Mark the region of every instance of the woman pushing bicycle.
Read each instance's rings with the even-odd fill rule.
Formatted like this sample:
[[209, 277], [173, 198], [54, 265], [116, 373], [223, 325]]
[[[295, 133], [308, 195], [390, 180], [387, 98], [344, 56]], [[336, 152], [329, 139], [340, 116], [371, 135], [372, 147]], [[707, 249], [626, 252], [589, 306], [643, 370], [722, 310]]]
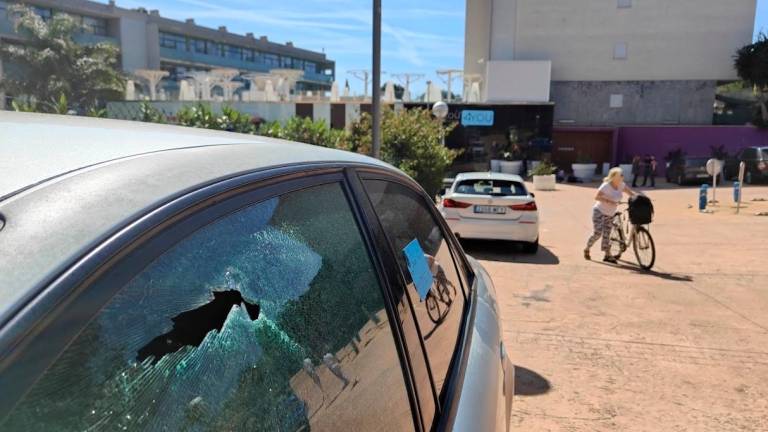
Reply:
[[598, 189], [592, 213], [593, 231], [587, 242], [586, 248], [584, 250], [584, 258], [590, 260], [590, 249], [596, 241], [602, 237], [601, 245], [601, 249], [604, 253], [603, 261], [611, 263], [616, 263], [617, 259], [609, 253], [610, 239], [612, 227], [612, 220], [617, 211], [619, 204], [624, 193], [633, 196], [638, 194], [625, 184], [622, 169], [616, 166], [610, 170], [607, 176], [603, 179], [603, 183]]

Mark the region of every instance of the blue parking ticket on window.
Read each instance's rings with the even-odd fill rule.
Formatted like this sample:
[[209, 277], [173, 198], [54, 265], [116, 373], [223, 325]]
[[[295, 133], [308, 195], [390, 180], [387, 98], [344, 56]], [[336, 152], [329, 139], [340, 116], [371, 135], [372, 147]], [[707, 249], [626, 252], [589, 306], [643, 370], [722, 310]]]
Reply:
[[433, 277], [424, 253], [417, 239], [414, 239], [402, 250], [406, 258], [408, 269], [420, 298], [423, 302], [430, 290], [433, 282]]

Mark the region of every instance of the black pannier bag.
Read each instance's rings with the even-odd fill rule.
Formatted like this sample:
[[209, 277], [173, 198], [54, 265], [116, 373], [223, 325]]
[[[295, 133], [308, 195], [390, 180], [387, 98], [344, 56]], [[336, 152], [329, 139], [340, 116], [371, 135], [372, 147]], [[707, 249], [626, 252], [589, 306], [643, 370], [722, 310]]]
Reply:
[[654, 211], [651, 200], [647, 196], [641, 195], [636, 195], [629, 199], [629, 218], [631, 223], [635, 225], [642, 225], [651, 223]]

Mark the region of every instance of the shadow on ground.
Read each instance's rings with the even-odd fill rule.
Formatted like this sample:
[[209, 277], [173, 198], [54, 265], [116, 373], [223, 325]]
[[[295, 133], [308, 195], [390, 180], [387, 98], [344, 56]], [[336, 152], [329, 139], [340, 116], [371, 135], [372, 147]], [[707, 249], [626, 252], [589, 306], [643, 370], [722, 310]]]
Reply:
[[514, 394], [517, 396], [534, 396], [547, 393], [551, 388], [550, 382], [546, 378], [535, 372], [526, 368], [515, 365], [515, 371]]
[[534, 264], [547, 265], [556, 265], [560, 263], [559, 258], [546, 247], [540, 246], [536, 254], [531, 254], [523, 252], [523, 245], [520, 243], [496, 240], [476, 240], [462, 239], [460, 241], [465, 252], [480, 260]]
[[608, 266], [628, 270], [643, 275], [655, 277], [666, 280], [684, 282], [689, 282], [693, 281], [693, 277], [689, 275], [654, 271], [655, 270], [644, 270], [638, 266], [623, 260], [616, 264], [613, 264], [597, 261], [600, 264]]

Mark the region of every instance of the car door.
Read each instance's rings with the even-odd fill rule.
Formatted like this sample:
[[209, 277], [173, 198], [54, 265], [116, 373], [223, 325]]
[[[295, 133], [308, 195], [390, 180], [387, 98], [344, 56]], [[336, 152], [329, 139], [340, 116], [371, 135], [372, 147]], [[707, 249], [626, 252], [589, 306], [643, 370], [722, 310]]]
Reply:
[[[405, 290], [405, 299], [420, 337], [421, 351], [409, 347], [410, 356], [420, 362], [425, 354], [431, 383], [431, 389], [438, 398], [433, 418], [429, 416], [430, 411], [421, 409], [426, 430], [445, 426], [449, 421], [450, 404], [456, 401], [458, 384], [463, 370], [462, 364], [466, 321], [469, 308], [467, 294], [470, 281], [474, 276], [469, 273], [461, 251], [456, 249], [454, 240], [441, 222], [435, 208], [422, 192], [397, 179], [364, 172], [361, 177], [363, 187], [386, 238], [386, 243], [396, 262]], [[418, 253], [429, 272], [426, 292], [420, 288], [407, 250], [418, 244]], [[417, 382], [421, 402], [427, 384], [422, 380]]]
[[399, 327], [381, 266], [341, 172], [241, 185], [242, 192], [211, 196], [162, 221], [136, 239], [109, 239], [124, 244], [118, 254], [92, 256], [77, 265], [96, 268], [54, 302], [39, 301], [33, 307], [52, 307], [0, 361], [1, 392], [0, 430], [46, 431], [53, 430], [421, 430], [409, 371], [404, 366]]

